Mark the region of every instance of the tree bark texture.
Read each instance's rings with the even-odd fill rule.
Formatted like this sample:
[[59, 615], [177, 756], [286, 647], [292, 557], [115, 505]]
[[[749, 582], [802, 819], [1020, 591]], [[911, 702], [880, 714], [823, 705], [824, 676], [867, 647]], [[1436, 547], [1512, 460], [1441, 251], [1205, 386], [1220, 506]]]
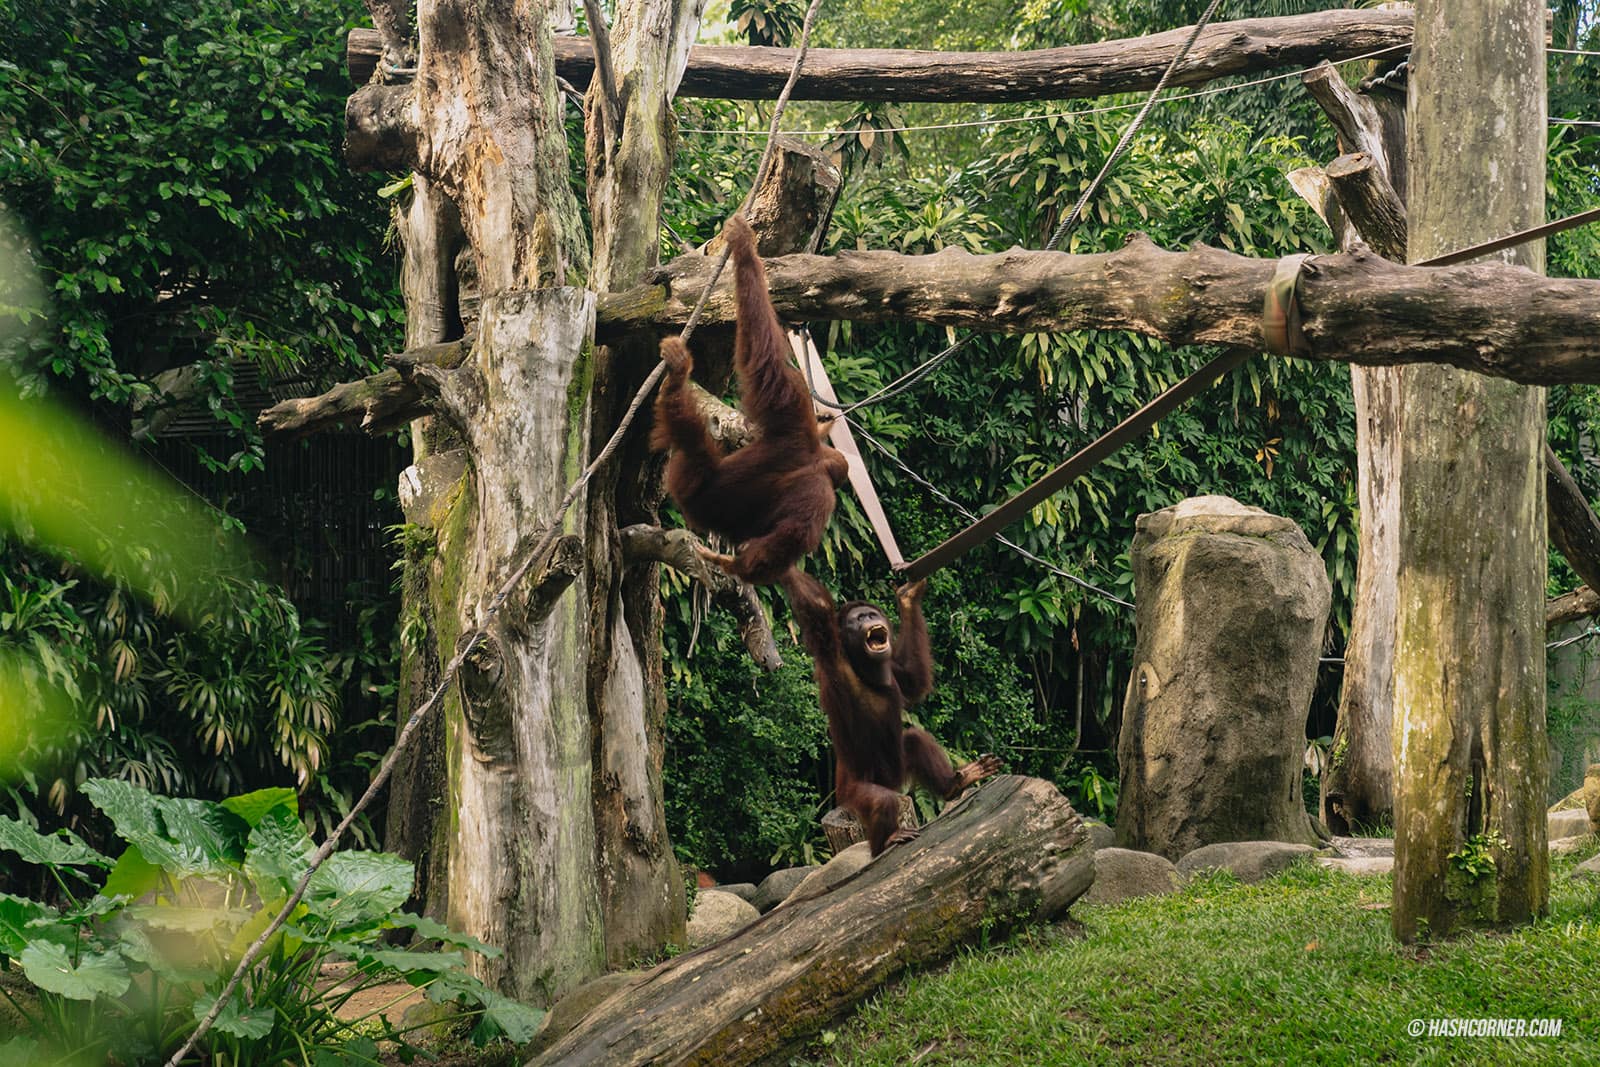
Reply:
[[[618, 456], [595, 476], [588, 498], [585, 538], [591, 656], [587, 687], [593, 750], [598, 871], [607, 965], [618, 968], [684, 939], [685, 889], [667, 834], [662, 784], [666, 705], [658, 566], [627, 567], [619, 532], [623, 525], [654, 522], [662, 495], [660, 459], [651, 455], [643, 434], [634, 434]], [[588, 94], [586, 137], [587, 195], [593, 227], [592, 289], [600, 293], [635, 284], [658, 262], [661, 208], [671, 167], [670, 101], [696, 31], [705, 0], [637, 0], [618, 4], [608, 42], [618, 99], [604, 99], [598, 79]], [[596, 348], [592, 409], [597, 442], [608, 437], [657, 356], [655, 337], [642, 333]]]
[[[403, 628], [396, 719], [402, 725], [438, 684], [441, 666], [436, 638], [436, 619], [456, 616], [458, 590], [443, 585], [432, 505], [459, 495], [466, 464], [447, 427], [439, 425], [418, 406], [412, 428], [413, 465], [400, 478], [407, 522], [423, 536], [405, 539], [402, 558], [401, 619], [410, 623]], [[407, 351], [461, 351], [461, 325], [455, 265], [465, 243], [454, 204], [421, 175], [413, 175], [411, 194], [396, 222], [403, 252], [401, 284], [407, 310], [405, 340]], [[400, 757], [390, 781], [384, 847], [412, 861], [417, 873], [410, 906], [442, 922], [448, 914], [449, 820], [440, 816], [443, 799], [448, 793], [444, 716], [435, 714], [420, 725], [414, 744]], [[374, 414], [400, 391], [410, 395], [414, 388], [393, 369], [315, 398], [285, 402], [262, 413], [264, 432], [270, 415], [277, 431], [298, 435], [356, 418], [364, 432], [377, 432], [384, 419]], [[430, 484], [429, 500], [419, 506], [404, 486]], [[441, 465], [439, 456], [448, 450], [452, 458]]]
[[[1522, 923], [1547, 910], [1548, 880], [1544, 799], [1549, 766], [1545, 735], [1545, 391], [1426, 365], [1409, 371], [1403, 385], [1399, 597], [1395, 672], [1396, 856], [1392, 929], [1402, 941], [1447, 934], [1460, 925]], [[1538, 223], [1544, 217], [1545, 98], [1544, 11], [1538, 0], [1423, 0], [1418, 4], [1408, 110], [1410, 258], [1416, 260]], [[1535, 270], [1542, 268], [1542, 245], [1532, 243], [1507, 256]], [[1494, 870], [1475, 877], [1462, 860], [1485, 850]]]
[[[1356, 581], [1330, 765], [1320, 782], [1321, 818], [1333, 833], [1346, 834], [1392, 822], [1393, 803], [1394, 648], [1398, 602], [1400, 436], [1402, 431], [1402, 381], [1406, 367], [1351, 367], [1356, 428], [1357, 488], [1360, 524]], [[1407, 225], [1401, 193], [1407, 178], [1403, 120], [1403, 104], [1396, 95], [1379, 90], [1368, 96], [1352, 92], [1332, 64], [1322, 63], [1302, 80], [1337, 132], [1345, 154], [1325, 168], [1333, 197], [1344, 219], [1343, 248], [1349, 252], [1359, 240], [1387, 260], [1405, 262]]]
[[[428, 504], [434, 549], [430, 565], [431, 656], [441, 663], [484, 617], [488, 601], [541, 535], [587, 455], [594, 293], [567, 285], [585, 278], [590, 257], [569, 180], [565, 137], [543, 9], [503, 0], [423, 0], [418, 9], [419, 55], [410, 108], [417, 136], [418, 193], [443, 195], [454, 209], [467, 257], [439, 243], [407, 247], [443, 280], [429, 288], [407, 286], [417, 302], [409, 314], [440, 323], [436, 333], [469, 327], [470, 356], [454, 371], [416, 361], [400, 368], [412, 383], [426, 387], [444, 436], [464, 450], [461, 477]], [[575, 577], [570, 540], [509, 599], [442, 707], [444, 783], [433, 795], [449, 858], [443, 906], [451, 925], [506, 951], [500, 959], [476, 963], [483, 978], [504, 993], [540, 1005], [602, 968], [605, 949], [598, 887], [586, 681], [588, 677], [587, 589], [581, 581], [572, 595], [554, 596]], [[476, 322], [464, 324], [462, 273], [475, 277]]]
[[[1276, 264], [1203, 246], [1167, 253], [1140, 235], [1116, 252], [1082, 255], [1019, 249], [979, 256], [954, 248], [916, 257], [878, 251], [843, 251], [834, 256], [796, 255], [773, 258], [766, 265], [775, 309], [786, 320], [914, 321], [1000, 332], [1060, 331], [1096, 328], [1137, 332], [1176, 344], [1205, 343], [1263, 349], [1262, 302]], [[1298, 291], [1310, 357], [1376, 366], [1432, 362], [1526, 383], [1600, 382], [1600, 281], [1547, 278], [1523, 268], [1495, 261], [1428, 269], [1391, 263], [1369, 252], [1315, 256], [1305, 265]], [[666, 328], [685, 322], [712, 270], [705, 256], [682, 256], [662, 266], [644, 286], [601, 296], [598, 314], [602, 339], [647, 327]], [[730, 322], [733, 316], [733, 284], [724, 278], [707, 303], [704, 322]]]
[[[1187, 27], [1145, 37], [1022, 52], [958, 53], [881, 49], [811, 49], [792, 96], [798, 100], [863, 100], [987, 102], [1082, 98], [1152, 89], [1191, 30]], [[1283, 67], [1307, 66], [1323, 59], [1341, 60], [1387, 48], [1403, 49], [1412, 40], [1410, 11], [1332, 10], [1287, 16], [1214, 23], [1203, 31], [1170, 84], [1180, 86]], [[776, 99], [793, 66], [794, 50], [786, 48], [701, 45], [688, 51], [679, 96], [767, 100]], [[554, 40], [558, 74], [581, 89], [589, 84], [594, 68], [594, 51], [588, 38], [563, 36]], [[369, 79], [381, 49], [379, 35], [373, 30], [353, 30], [347, 41], [347, 64], [352, 79], [362, 85]]]
[[848, 880], [805, 900], [789, 900], [729, 939], [666, 962], [599, 1004], [533, 1062], [554, 1067], [704, 1064], [732, 1067], [767, 1059], [813, 1033], [909, 966], [936, 963], [982, 933], [1059, 915], [1093, 883], [1093, 850], [1079, 817], [1052, 784], [1038, 780], [1004, 775], [979, 788], [922, 830], [919, 840], [890, 849]]

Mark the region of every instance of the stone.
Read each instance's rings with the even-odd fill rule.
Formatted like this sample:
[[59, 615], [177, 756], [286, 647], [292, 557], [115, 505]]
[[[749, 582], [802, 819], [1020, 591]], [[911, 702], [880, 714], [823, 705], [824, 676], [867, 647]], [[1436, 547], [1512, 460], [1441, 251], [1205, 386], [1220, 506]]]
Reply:
[[1597, 855], [1577, 865], [1570, 873], [1569, 878], [1577, 880], [1600, 879], [1600, 855]]
[[1566, 855], [1582, 851], [1593, 843], [1591, 835], [1585, 833], [1580, 835], [1574, 835], [1549, 839], [1547, 847], [1551, 855]]
[[551, 1007], [529, 1045], [523, 1046], [520, 1051], [525, 1056], [539, 1053], [566, 1035], [594, 1008], [618, 991], [630, 987], [643, 979], [645, 972], [638, 970], [628, 970], [601, 975], [580, 985], [564, 996]]
[[716, 886], [717, 890], [731, 893], [749, 902], [753, 902], [758, 890], [757, 884], [745, 882], [720, 885]]
[[786, 898], [785, 902], [802, 900], [819, 895], [858, 872], [871, 861], [870, 844], [864, 841], [852, 845], [837, 854], [821, 867], [812, 869], [807, 875]]
[[1547, 817], [1547, 839], [1554, 840], [1561, 838], [1586, 835], [1591, 831], [1588, 812], [1583, 809], [1569, 809], [1550, 813]]
[[1091, 844], [1097, 849], [1112, 848], [1115, 844], [1116, 833], [1114, 829], [1102, 821], [1097, 819], [1085, 817], [1082, 821], [1089, 833]]
[[1322, 559], [1294, 522], [1220, 496], [1204, 496], [1138, 518], [1132, 549], [1136, 596], [1136, 646], [1119, 739], [1120, 783], [1116, 845], [1176, 858], [1217, 842], [1274, 841], [1321, 845], [1301, 799], [1304, 732], [1331, 601], [1331, 588]]
[[811, 872], [819, 868], [815, 865], [782, 869], [772, 872], [760, 883], [754, 898], [749, 902], [760, 912], [764, 913], [783, 901]]
[[1183, 856], [1176, 864], [1177, 872], [1186, 879], [1206, 869], [1221, 869], [1230, 871], [1243, 883], [1259, 882], [1286, 869], [1299, 859], [1315, 855], [1316, 850], [1308, 845], [1295, 842], [1267, 841], [1242, 841], [1218, 843], [1201, 847]]
[[1150, 853], [1112, 847], [1102, 847], [1095, 852], [1095, 881], [1082, 899], [1089, 904], [1111, 904], [1138, 897], [1170, 894], [1180, 887], [1181, 880], [1173, 863], [1165, 857]]
[[1315, 861], [1318, 865], [1355, 876], [1373, 876], [1391, 873], [1394, 866], [1393, 854], [1385, 856], [1380, 855], [1374, 856], [1346, 857], [1342, 856], [1319, 856]]
[[752, 904], [733, 894], [717, 890], [703, 890], [696, 895], [694, 907], [686, 928], [686, 937], [689, 948], [694, 949], [718, 942], [736, 933], [759, 918], [759, 912]]

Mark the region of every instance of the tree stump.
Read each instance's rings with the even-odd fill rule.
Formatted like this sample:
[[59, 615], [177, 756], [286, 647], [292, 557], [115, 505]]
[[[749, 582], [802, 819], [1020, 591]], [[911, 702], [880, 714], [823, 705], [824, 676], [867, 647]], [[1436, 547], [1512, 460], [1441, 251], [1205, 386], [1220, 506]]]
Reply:
[[784, 903], [727, 940], [665, 962], [596, 1005], [569, 1032], [548, 1045], [532, 1064], [572, 1067], [584, 1065], [705, 1064], [732, 1067], [766, 1059], [809, 1036], [909, 966], [938, 962], [981, 933], [1058, 915], [1089, 888], [1094, 878], [1093, 849], [1079, 815], [1049, 781], [1002, 775], [950, 807], [913, 842], [891, 848], [858, 873], [817, 896]]
[[[833, 854], [837, 855], [852, 845], [866, 840], [864, 830], [856, 816], [847, 808], [835, 807], [822, 818], [821, 823]], [[908, 794], [901, 794], [900, 803], [899, 827], [915, 829], [920, 826], [913, 798]]]

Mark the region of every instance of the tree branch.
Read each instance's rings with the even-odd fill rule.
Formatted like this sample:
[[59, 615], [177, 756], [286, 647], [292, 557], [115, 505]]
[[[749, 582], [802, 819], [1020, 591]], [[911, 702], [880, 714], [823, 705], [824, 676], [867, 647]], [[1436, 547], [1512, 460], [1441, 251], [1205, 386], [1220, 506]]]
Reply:
[[[285, 400], [263, 410], [257, 418], [262, 433], [295, 439], [338, 426], [356, 426], [370, 434], [386, 432], [429, 412], [430, 406], [423, 392], [396, 369], [391, 368], [357, 381], [340, 384], [317, 396]], [[396, 362], [433, 365], [445, 369], [453, 369], [461, 364], [469, 350], [464, 340], [423, 347], [388, 358]]]
[[614, 142], [620, 135], [623, 109], [616, 78], [609, 32], [604, 15], [597, 0], [582, 0], [591, 36], [593, 70], [597, 72], [604, 109], [605, 130], [608, 141]]
[[[810, 49], [792, 99], [981, 102], [1076, 99], [1152, 89], [1191, 30], [1187, 27], [1149, 36], [1022, 52], [963, 53], [878, 49]], [[1208, 25], [1170, 84], [1177, 86], [1198, 85], [1217, 78], [1312, 64], [1325, 59], [1340, 61], [1384, 49], [1409, 47], [1413, 37], [1410, 10], [1331, 10], [1282, 17], [1238, 20]], [[793, 49], [738, 46], [695, 46], [676, 95], [732, 99], [776, 99], [793, 65]], [[587, 38], [557, 37], [554, 41], [557, 73], [581, 89], [588, 85], [594, 69], [594, 51]], [[347, 63], [353, 81], [367, 82], [382, 46], [374, 30], [352, 30], [347, 43]]]
[[624, 558], [630, 565], [647, 562], [663, 563], [704, 585], [711, 593], [714, 601], [733, 615], [737, 621], [742, 641], [757, 664], [770, 673], [782, 666], [782, 661], [760, 600], [752, 587], [738, 581], [719, 568], [707, 564], [696, 551], [701, 542], [687, 529], [666, 529], [646, 524], [636, 524], [622, 529], [620, 533]]
[[[1000, 332], [1062, 331], [1094, 328], [1135, 332], [1177, 344], [1203, 343], [1262, 350], [1261, 307], [1277, 261], [1252, 259], [1205, 246], [1167, 253], [1140, 235], [1116, 252], [1088, 255], [1019, 250], [977, 256], [954, 248], [921, 257], [874, 251], [776, 257], [766, 263], [774, 306], [789, 321], [828, 320], [881, 321], [908, 320]], [[1363, 252], [1313, 257], [1305, 266], [1298, 292], [1310, 358], [1373, 365], [1434, 362], [1532, 384], [1600, 382], [1600, 281], [1548, 278], [1497, 261], [1438, 268], [1403, 266]], [[599, 297], [598, 328], [602, 338], [641, 328], [669, 329], [686, 321], [713, 265], [703, 257], [685, 256], [664, 265], [648, 285]], [[733, 284], [721, 281], [706, 306], [705, 323], [733, 320]]]
[[1547, 601], [1546, 625], [1548, 629], [1600, 613], [1600, 596], [1590, 586], [1581, 586], [1576, 590]]

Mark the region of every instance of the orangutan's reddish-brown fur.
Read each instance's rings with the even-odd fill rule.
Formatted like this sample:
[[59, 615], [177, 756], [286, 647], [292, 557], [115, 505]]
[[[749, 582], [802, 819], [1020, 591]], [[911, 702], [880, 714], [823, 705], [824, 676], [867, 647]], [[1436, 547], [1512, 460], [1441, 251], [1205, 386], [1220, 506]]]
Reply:
[[938, 796], [952, 800], [970, 785], [999, 771], [999, 759], [989, 754], [955, 769], [943, 749], [927, 731], [903, 722], [904, 709], [924, 699], [933, 689], [931, 648], [921, 603], [926, 587], [925, 580], [904, 586], [897, 592], [901, 629], [875, 657], [864, 645], [863, 634], [878, 626], [887, 635], [888, 620], [876, 606], [855, 600], [836, 608], [832, 595], [815, 579], [793, 568], [782, 577], [782, 584], [814, 663], [814, 671], [836, 755], [836, 795], [839, 803], [853, 812], [864, 827], [872, 855], [916, 837], [917, 830], [899, 827], [900, 792], [908, 776]]
[[845, 456], [822, 442], [807, 383], [789, 361], [790, 347], [771, 303], [764, 268], [756, 253], [754, 234], [743, 218], [735, 215], [724, 228], [735, 270], [737, 305], [735, 357], [743, 413], [757, 431], [757, 439], [728, 455], [712, 437], [688, 388], [693, 359], [679, 338], [663, 339], [660, 352], [669, 369], [656, 400], [652, 447], [673, 450], [666, 469], [666, 488], [694, 531], [719, 533], [737, 546], [735, 556], [707, 555], [734, 576], [756, 585], [776, 582], [798, 559], [816, 549], [835, 506], [836, 487], [847, 478]]

